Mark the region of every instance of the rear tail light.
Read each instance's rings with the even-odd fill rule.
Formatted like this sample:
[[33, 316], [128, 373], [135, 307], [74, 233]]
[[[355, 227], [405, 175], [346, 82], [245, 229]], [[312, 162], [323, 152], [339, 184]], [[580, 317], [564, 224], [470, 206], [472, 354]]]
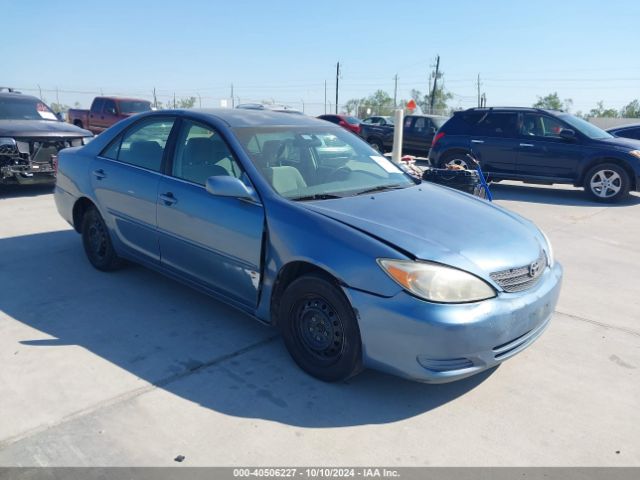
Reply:
[[352, 127], [354, 132], [358, 134], [361, 132], [361, 126], [359, 125], [353, 125], [353, 127]]
[[443, 132], [438, 132], [434, 137], [432, 141], [431, 147], [434, 147], [439, 140], [445, 136], [445, 133]]

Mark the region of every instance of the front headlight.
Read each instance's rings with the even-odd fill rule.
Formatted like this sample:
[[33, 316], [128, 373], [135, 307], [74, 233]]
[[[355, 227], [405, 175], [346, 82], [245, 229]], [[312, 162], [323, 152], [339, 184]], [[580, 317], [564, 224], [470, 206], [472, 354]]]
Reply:
[[386, 273], [406, 290], [416, 296], [429, 301], [444, 303], [461, 303], [477, 301], [495, 297], [497, 293], [489, 284], [477, 277], [464, 271], [442, 265], [427, 262], [386, 259], [378, 259], [378, 263]]
[[545, 232], [541, 229], [539, 229], [540, 232], [544, 238], [546, 242], [547, 246], [546, 250], [548, 263], [550, 268], [552, 268], [554, 264], [554, 254], [552, 245], [548, 237]]
[[629, 154], [639, 159], [640, 159], [640, 150], [633, 150], [629, 152]]

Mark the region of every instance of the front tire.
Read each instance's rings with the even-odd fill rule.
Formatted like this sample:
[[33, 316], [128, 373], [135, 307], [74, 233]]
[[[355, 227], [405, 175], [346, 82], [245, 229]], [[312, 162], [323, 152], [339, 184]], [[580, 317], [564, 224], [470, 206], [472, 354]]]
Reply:
[[284, 292], [280, 304], [278, 324], [288, 351], [299, 367], [309, 374], [323, 381], [332, 382], [344, 380], [357, 374], [362, 370], [362, 350], [359, 329], [353, 309], [344, 295], [328, 278], [320, 274], [307, 274], [293, 281]]
[[618, 202], [627, 197], [630, 189], [630, 183], [629, 176], [625, 170], [616, 164], [610, 163], [604, 163], [595, 166], [587, 172], [584, 181], [584, 189], [589, 196], [597, 201], [607, 203], [613, 203]]
[[90, 207], [84, 215], [82, 223], [82, 239], [85, 252], [90, 263], [97, 269], [103, 271], [112, 271], [121, 267], [123, 262], [116, 254], [105, 223], [101, 215], [95, 207]]

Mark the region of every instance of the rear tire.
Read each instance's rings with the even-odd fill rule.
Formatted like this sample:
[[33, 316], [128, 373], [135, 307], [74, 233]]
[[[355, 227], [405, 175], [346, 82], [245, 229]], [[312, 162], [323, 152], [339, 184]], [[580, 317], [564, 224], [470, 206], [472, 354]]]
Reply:
[[84, 214], [82, 222], [82, 236], [84, 249], [90, 263], [97, 269], [103, 271], [112, 271], [118, 269], [123, 265], [123, 261], [117, 255], [113, 247], [106, 224], [98, 211], [95, 207], [90, 207]]
[[373, 148], [377, 151], [382, 154], [384, 154], [384, 147], [383, 143], [380, 139], [374, 138], [368, 141], [368, 142], [372, 148]]
[[625, 170], [617, 164], [609, 163], [603, 163], [596, 166], [589, 170], [585, 176], [583, 185], [586, 193], [594, 200], [605, 203], [613, 203], [621, 201], [627, 197], [630, 189], [630, 181], [629, 176]]
[[324, 381], [331, 382], [344, 380], [362, 371], [362, 349], [359, 329], [353, 309], [342, 292], [324, 275], [313, 273], [303, 276], [293, 281], [286, 289], [280, 302], [278, 324], [286, 346], [290, 354], [299, 367], [312, 376]]

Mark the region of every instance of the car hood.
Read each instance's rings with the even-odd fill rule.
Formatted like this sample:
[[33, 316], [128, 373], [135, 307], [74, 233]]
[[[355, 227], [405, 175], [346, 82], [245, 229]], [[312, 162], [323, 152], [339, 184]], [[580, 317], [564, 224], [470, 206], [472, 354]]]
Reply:
[[27, 137], [40, 137], [73, 138], [88, 136], [92, 136], [91, 132], [67, 123], [58, 121], [36, 120], [0, 120], [0, 136], [20, 138]]
[[427, 183], [418, 186], [368, 195], [301, 203], [307, 208], [364, 232], [396, 248], [411, 257], [450, 265], [473, 273], [488, 279], [489, 273], [528, 265], [537, 259], [546, 246], [543, 235], [531, 222], [498, 206], [451, 189]]
[[633, 149], [640, 150], [640, 140], [633, 139], [622, 137], [612, 137], [614, 138], [597, 139], [603, 146], [613, 146], [622, 148], [626, 150], [629, 149]]

